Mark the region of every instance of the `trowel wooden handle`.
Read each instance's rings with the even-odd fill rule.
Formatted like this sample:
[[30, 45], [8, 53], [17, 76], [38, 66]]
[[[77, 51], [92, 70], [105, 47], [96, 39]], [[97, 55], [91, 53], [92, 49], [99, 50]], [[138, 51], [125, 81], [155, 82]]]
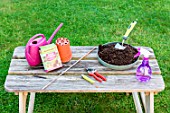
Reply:
[[129, 26], [124, 36], [123, 35], [124, 40], [126, 40], [128, 36], [133, 29], [134, 27], [137, 23], [136, 21], [133, 21]]

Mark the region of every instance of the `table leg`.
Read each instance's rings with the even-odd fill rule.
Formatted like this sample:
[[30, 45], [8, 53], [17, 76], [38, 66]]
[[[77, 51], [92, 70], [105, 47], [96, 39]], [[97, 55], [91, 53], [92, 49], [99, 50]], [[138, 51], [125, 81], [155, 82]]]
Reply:
[[145, 93], [144, 92], [140, 92], [141, 97], [142, 101], [145, 111], [146, 111], [146, 102]]
[[143, 113], [142, 109], [139, 98], [138, 93], [139, 92], [132, 92], [133, 97], [135, 105], [137, 112], [138, 113]]
[[35, 96], [35, 92], [31, 92], [30, 95], [30, 97], [28, 109], [28, 113], [33, 113], [34, 106]]
[[26, 113], [26, 101], [28, 92], [19, 92], [19, 113]]
[[154, 92], [150, 92], [149, 95], [146, 95], [146, 111], [144, 112], [149, 113], [154, 113]]

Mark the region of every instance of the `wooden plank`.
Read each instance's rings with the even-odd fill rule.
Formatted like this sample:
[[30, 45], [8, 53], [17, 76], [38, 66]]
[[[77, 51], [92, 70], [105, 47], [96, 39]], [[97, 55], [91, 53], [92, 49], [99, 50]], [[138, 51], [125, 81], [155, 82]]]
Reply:
[[[70, 76], [64, 75], [59, 77], [55, 75], [54, 76], [40, 75], [41, 76], [47, 77], [47, 79], [39, 78], [34, 77], [30, 75], [17, 75], [19, 76], [13, 75], [8, 75], [6, 79], [5, 85], [5, 89], [9, 92], [20, 92], [24, 91], [29, 92], [74, 92], [159, 92], [163, 90], [164, 90], [165, 87], [163, 79], [161, 75], [154, 75], [150, 81], [145, 83], [142, 83], [136, 80], [136, 77], [131, 75], [132, 76], [122, 75], [117, 76], [115, 75], [110, 75], [106, 76], [107, 80], [108, 81], [100, 83], [96, 81], [96, 85], [100, 87], [98, 88], [97, 88], [86, 81], [79, 76], [73, 75], [68, 75]], [[44, 90], [41, 89], [54, 78], [57, 78], [57, 80], [56, 82], [51, 85], [51, 86]], [[95, 79], [93, 78], [91, 77], [91, 79]]]
[[[96, 46], [71, 46], [72, 54], [72, 58], [73, 60], [78, 59], [88, 52], [88, 51], [94, 47]], [[25, 47], [23, 46], [18, 46], [20, 47], [16, 47], [13, 54], [13, 58], [16, 59], [25, 59]], [[84, 59], [96, 59], [97, 57], [97, 53], [98, 49], [95, 50]], [[148, 47], [142, 47], [150, 51], [151, 52], [150, 59], [154, 59], [155, 57], [154, 53], [152, 49]], [[137, 48], [140, 46], [134, 46]]]
[[[132, 68], [127, 70], [119, 71], [111, 69], [108, 68], [102, 65], [97, 61], [99, 60], [83, 60], [81, 61], [68, 71], [64, 74], [70, 75], [68, 74], [73, 74], [73, 73], [78, 75], [82, 74], [86, 74], [87, 72], [85, 70], [86, 67], [92, 67], [98, 70], [99, 72], [100, 73], [106, 75], [112, 75], [121, 74], [134, 75], [136, 72], [136, 68], [141, 64], [142, 60], [139, 60], [137, 64]], [[44, 72], [43, 66], [42, 66], [31, 68], [28, 64], [26, 60], [27, 59], [12, 59], [9, 70], [8, 69], [8, 74], [42, 74], [57, 75], [59, 74], [75, 62], [77, 61], [75, 60], [73, 60], [64, 65], [62, 68], [58, 69], [48, 73]], [[150, 60], [150, 65], [152, 69], [153, 73], [153, 75], [156, 74], [161, 74], [161, 72], [159, 68], [159, 66], [156, 60]]]
[[[73, 59], [79, 59], [81, 57], [94, 47], [95, 46], [73, 46], [71, 47]], [[13, 55], [13, 58], [16, 59], [25, 59], [25, 47], [24, 46], [20, 46], [20, 47], [15, 48]], [[89, 55], [88, 56], [89, 59], [93, 59], [95, 57], [96, 59], [96, 56], [97, 50], [95, 50]]]
[[[72, 59], [75, 60], [76, 60], [85, 55], [88, 51], [86, 50], [81, 53], [80, 52], [78, 49], [79, 53], [72, 53]], [[16, 59], [25, 59], [25, 53], [18, 53], [14, 52], [13, 54], [13, 58]], [[97, 57], [97, 56], [96, 52], [93, 52], [89, 54], [85, 59], [96, 59]], [[153, 55], [152, 54], [152, 56], [153, 56]]]

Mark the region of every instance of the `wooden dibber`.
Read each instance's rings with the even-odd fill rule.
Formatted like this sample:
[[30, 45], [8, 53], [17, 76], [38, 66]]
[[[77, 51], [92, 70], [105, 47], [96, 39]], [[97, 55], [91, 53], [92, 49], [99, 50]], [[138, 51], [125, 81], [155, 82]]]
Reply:
[[66, 70], [61, 72], [57, 77], [58, 78], [55, 78], [41, 89], [44, 90], [45, 89], [53, 83], [62, 75], [70, 69], [84, 58], [88, 55], [94, 50], [97, 48], [95, 47], [93, 48], [86, 54], [76, 61], [73, 65], [69, 66]]

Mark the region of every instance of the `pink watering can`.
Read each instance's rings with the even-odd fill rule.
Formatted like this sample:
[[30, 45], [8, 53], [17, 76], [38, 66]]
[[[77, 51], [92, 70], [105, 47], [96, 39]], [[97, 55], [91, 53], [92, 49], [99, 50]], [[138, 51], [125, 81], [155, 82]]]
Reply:
[[[32, 37], [28, 42], [25, 49], [25, 56], [29, 65], [32, 66], [36, 66], [40, 64], [41, 63], [41, 59], [39, 51], [39, 47], [42, 46], [49, 44], [53, 41], [52, 40], [61, 27], [62, 27], [63, 23], [61, 23], [53, 33], [49, 39], [48, 42], [46, 39], [44, 35], [42, 34], [37, 34]], [[38, 38], [39, 37], [41, 38]]]

